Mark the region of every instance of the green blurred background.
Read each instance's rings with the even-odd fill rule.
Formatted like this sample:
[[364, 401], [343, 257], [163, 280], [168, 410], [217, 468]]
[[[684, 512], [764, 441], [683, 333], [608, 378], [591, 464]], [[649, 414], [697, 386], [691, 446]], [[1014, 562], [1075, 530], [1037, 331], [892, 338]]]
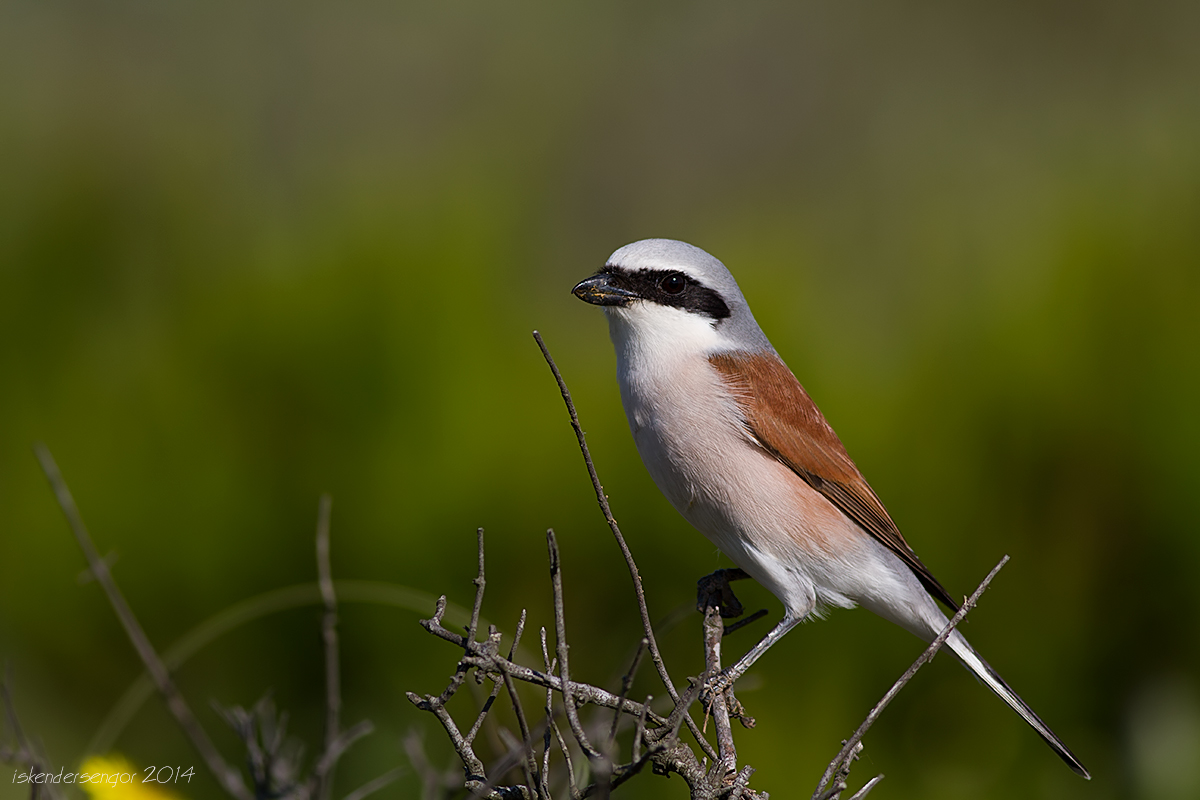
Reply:
[[[83, 563], [30, 451], [35, 440], [51, 447], [125, 593], [160, 648], [235, 601], [314, 578], [312, 538], [319, 492], [333, 493], [333, 567], [338, 578], [389, 581], [470, 604], [476, 525], [489, 530], [489, 617], [509, 632], [524, 606], [534, 627], [549, 623], [544, 530], [553, 525], [562, 542], [575, 675], [613, 687], [639, 631], [627, 574], [598, 512], [556, 389], [529, 333], [540, 328], [573, 389], [603, 480], [646, 578], [655, 617], [692, 603], [695, 578], [727, 563], [665, 503], [640, 465], [621, 412], [604, 318], [568, 293], [618, 246], [649, 235], [685, 239], [709, 250], [733, 269], [762, 326], [829, 418], [917, 551], [953, 593], [967, 593], [1004, 552], [1013, 557], [966, 626], [972, 641], [1093, 769], [1093, 782], [1077, 780], [1005, 706], [944, 657], [918, 676], [868, 736], [857, 782], [883, 771], [880, 798], [1200, 798], [1200, 545], [1194, 508], [1200, 468], [1200, 5], [1194, 3], [568, 3], [0, 2], [0, 39], [0, 655], [11, 664], [19, 712], [56, 761], [71, 765], [140, 667], [96, 585], [77, 581]], [[739, 735], [740, 754], [772, 797], [798, 796], [921, 646], [908, 634], [860, 610], [799, 628], [756, 668], [740, 695], [760, 725]], [[415, 727], [438, 767], [453, 762], [438, 725], [406, 702], [403, 691], [439, 692], [454, 666], [454, 649], [421, 633], [415, 611], [350, 603], [342, 611], [347, 722], [369, 716], [378, 728], [339, 768], [341, 793], [405, 760], [400, 740]], [[177, 679], [230, 759], [238, 753], [209, 703], [249, 705], [268, 688], [311, 743], [320, 736], [322, 678], [318, 610], [306, 607], [237, 629], [187, 662]], [[135, 766], [199, 763], [156, 699], [148, 702], [116, 742]], [[678, 680], [701, 669], [695, 614], [662, 637]], [[683, 781], [644, 775], [626, 796], [684, 798]], [[379, 797], [418, 797], [412, 771]], [[744, 588], [746, 605], [781, 610], [760, 588]], [[206, 774], [185, 789], [189, 797], [217, 796]], [[635, 693], [662, 693], [646, 669]], [[0, 798], [26, 797], [0, 774]], [[748, 647], [764, 621], [729, 646]]]

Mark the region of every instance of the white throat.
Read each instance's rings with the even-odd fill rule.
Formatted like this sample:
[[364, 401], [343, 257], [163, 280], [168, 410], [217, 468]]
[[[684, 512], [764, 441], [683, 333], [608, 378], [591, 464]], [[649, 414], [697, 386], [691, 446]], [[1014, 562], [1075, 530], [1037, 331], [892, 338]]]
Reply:
[[617, 354], [619, 375], [625, 375], [629, 369], [640, 370], [647, 369], [658, 371], [662, 375], [673, 373], [692, 359], [704, 359], [714, 353], [737, 349], [710, 318], [683, 310], [639, 300], [625, 307], [610, 307], [605, 309], [611, 337]]

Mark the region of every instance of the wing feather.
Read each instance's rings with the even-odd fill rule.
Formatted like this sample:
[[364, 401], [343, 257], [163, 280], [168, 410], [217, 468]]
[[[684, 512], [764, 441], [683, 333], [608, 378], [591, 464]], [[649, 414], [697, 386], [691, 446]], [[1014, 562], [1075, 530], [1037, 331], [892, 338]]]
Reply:
[[784, 363], [773, 354], [725, 353], [711, 356], [709, 360], [731, 389], [751, 433], [764, 450], [785, 465], [857, 524], [901, 559], [933, 596], [956, 611], [959, 606], [912, 550], [879, 499], [848, 455], [842, 443], [810, 397]]

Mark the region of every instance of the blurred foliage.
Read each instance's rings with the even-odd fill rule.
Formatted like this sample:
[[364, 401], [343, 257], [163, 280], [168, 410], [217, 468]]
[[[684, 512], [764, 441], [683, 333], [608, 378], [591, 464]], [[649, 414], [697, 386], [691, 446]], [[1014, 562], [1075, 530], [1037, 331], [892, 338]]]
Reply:
[[[576, 671], [612, 686], [639, 635], [627, 577], [592, 498], [558, 395], [528, 332], [542, 329], [575, 394], [601, 473], [661, 616], [693, 600], [693, 579], [725, 562], [665, 504], [640, 465], [622, 415], [602, 316], [567, 293], [620, 245], [652, 235], [685, 239], [709, 250], [733, 269], [765, 330], [825, 412], [919, 553], [952, 592], [967, 592], [1006, 551], [1014, 557], [967, 624], [973, 642], [1094, 770], [1095, 781], [1080, 782], [998, 701], [943, 658], [905, 691], [868, 737], [859, 776], [884, 771], [884, 797], [1200, 797], [1196, 771], [1164, 756], [1198, 740], [1200, 538], [1194, 511], [1200, 456], [1200, 6], [1193, 2], [906, 3], [179, 3], [0, 0], [0, 652], [12, 665], [19, 710], [54, 758], [70, 765], [139, 668], [97, 586], [74, 580], [83, 565], [29, 449], [39, 439], [52, 448], [101, 549], [117, 554], [116, 577], [160, 648], [239, 599], [314, 578], [312, 539], [319, 491], [334, 493], [333, 564], [338, 578], [383, 580], [470, 602], [475, 526], [489, 529], [489, 618], [510, 631], [522, 606], [535, 627], [549, 622], [543, 529], [560, 531]], [[920, 649], [915, 639], [862, 611], [801, 627], [758, 667], [741, 696], [760, 724], [738, 739], [760, 789], [810, 785], [868, 708]], [[344, 791], [404, 760], [401, 739], [415, 725], [437, 765], [451, 761], [438, 729], [404, 701], [403, 690], [439, 691], [455, 653], [421, 633], [411, 612], [349, 604], [342, 611], [348, 723], [369, 716], [379, 729], [338, 771]], [[312, 742], [321, 724], [319, 618], [316, 608], [280, 614], [227, 635], [185, 664], [178, 681], [228, 754], [233, 743], [209, 703], [249, 705], [268, 688]], [[117, 744], [136, 765], [199, 765], [157, 702], [147, 703]], [[699, 618], [691, 617], [663, 639], [677, 675], [699, 671]], [[681, 780], [644, 776], [628, 797], [683, 797]], [[412, 773], [379, 797], [417, 796]], [[778, 603], [751, 586], [744, 600], [779, 612]], [[216, 796], [206, 774], [186, 794]], [[646, 670], [635, 694], [659, 691]], [[25, 796], [0, 779], [0, 799]]]

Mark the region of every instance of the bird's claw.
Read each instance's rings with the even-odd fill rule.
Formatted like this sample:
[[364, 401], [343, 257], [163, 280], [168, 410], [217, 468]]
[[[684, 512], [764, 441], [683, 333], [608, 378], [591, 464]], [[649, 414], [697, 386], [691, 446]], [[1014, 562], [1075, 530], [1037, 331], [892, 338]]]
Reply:
[[736, 580], [748, 577], [744, 571], [737, 569], [720, 569], [709, 575], [704, 576], [697, 581], [697, 610], [704, 614], [707, 608], [714, 605], [720, 608], [721, 616], [726, 619], [741, 616], [744, 612], [743, 606], [734, 594], [729, 584], [730, 580]]
[[724, 696], [729, 716], [736, 719], [746, 728], [753, 728], [757, 721], [747, 714], [743, 706], [734, 694], [733, 689], [734, 680], [730, 676], [726, 670], [705, 679], [699, 698], [706, 714], [710, 714], [714, 703], [719, 696]]

